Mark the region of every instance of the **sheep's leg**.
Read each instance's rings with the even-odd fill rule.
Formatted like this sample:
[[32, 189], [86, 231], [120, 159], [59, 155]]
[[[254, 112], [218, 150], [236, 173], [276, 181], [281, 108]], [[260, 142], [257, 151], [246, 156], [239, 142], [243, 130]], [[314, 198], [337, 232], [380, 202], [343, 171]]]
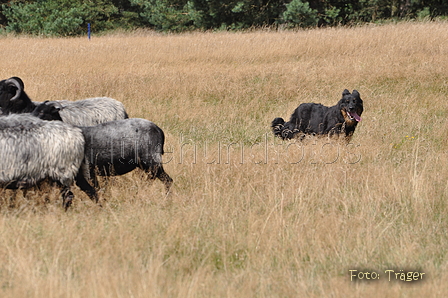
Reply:
[[96, 189], [99, 189], [99, 184], [96, 173], [96, 169], [95, 166], [90, 166], [90, 179], [91, 179], [93, 183], [93, 187]]
[[94, 187], [91, 186], [86, 179], [83, 174], [81, 170], [80, 170], [77, 175], [75, 181], [76, 181], [76, 185], [89, 196], [90, 199], [96, 203], [98, 203], [99, 200], [98, 195]]
[[62, 200], [62, 204], [65, 210], [66, 212], [71, 205], [74, 197], [74, 196], [72, 192], [71, 191], [69, 186], [63, 186], [61, 190]]
[[170, 191], [173, 181], [173, 179], [166, 173], [162, 167], [159, 168], [159, 173], [157, 177], [165, 184], [166, 191], [167, 195]]
[[166, 193], [168, 194], [170, 190], [173, 180], [164, 170], [162, 165], [157, 165], [159, 166], [156, 166], [151, 169], [145, 169], [146, 172], [151, 173], [153, 179], [157, 178], [165, 184]]

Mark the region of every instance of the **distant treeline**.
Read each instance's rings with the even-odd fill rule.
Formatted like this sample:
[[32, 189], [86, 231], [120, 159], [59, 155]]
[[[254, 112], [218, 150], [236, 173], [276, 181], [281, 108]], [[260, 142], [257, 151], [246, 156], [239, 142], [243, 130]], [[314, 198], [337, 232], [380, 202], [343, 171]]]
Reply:
[[4, 32], [57, 36], [73, 36], [87, 33], [87, 23], [91, 23], [92, 31], [96, 33], [118, 29], [150, 28], [161, 31], [172, 31], [177, 32], [193, 30], [234, 30], [264, 27], [281, 27], [285, 28], [345, 25], [406, 19], [421, 19], [448, 16], [448, 0], [332, 0], [294, 0], [290, 1], [258, 0], [253, 1], [239, 0], [224, 0], [220, 1], [204, 0], [30, 0], [0, 0], [0, 26]]

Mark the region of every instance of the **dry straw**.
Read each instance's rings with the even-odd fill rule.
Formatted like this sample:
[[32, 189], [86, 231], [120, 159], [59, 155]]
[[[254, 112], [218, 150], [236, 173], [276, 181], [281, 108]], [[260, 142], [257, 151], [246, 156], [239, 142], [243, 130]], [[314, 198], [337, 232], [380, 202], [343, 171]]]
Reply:
[[[1, 38], [2, 65], [1, 78], [20, 76], [25, 83], [25, 91], [35, 101], [63, 99], [74, 100], [94, 96], [110, 96], [123, 102], [131, 116], [146, 118], [158, 124], [166, 133], [165, 169], [175, 182], [171, 195], [166, 198], [161, 182], [147, 183], [142, 172], [110, 179], [101, 194], [105, 202], [101, 210], [78, 190], [73, 208], [65, 214], [59, 205], [58, 192], [49, 187], [28, 194], [26, 200], [18, 193], [14, 207], [9, 207], [10, 191], [3, 191], [0, 220], [0, 296], [5, 297], [357, 297], [440, 297], [447, 292], [447, 235], [447, 113], [448, 25], [445, 21], [345, 28], [317, 29], [293, 32], [199, 33], [168, 35], [140, 32], [135, 34], [63, 39]], [[363, 119], [349, 145], [326, 139], [308, 139], [301, 143], [280, 141], [271, 135], [269, 124], [276, 117], [287, 118], [301, 102], [318, 102], [328, 105], [336, 104], [345, 88], [359, 90], [365, 104]], [[387, 278], [386, 270], [424, 272], [423, 280], [410, 282]], [[379, 280], [350, 281], [350, 270], [377, 272]]]

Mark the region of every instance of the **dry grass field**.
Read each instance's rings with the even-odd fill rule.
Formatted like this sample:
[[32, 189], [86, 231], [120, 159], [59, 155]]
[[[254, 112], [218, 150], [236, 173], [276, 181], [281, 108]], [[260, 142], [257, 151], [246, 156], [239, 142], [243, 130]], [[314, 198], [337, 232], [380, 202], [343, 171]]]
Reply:
[[[139, 171], [101, 182], [103, 207], [96, 206], [76, 186], [74, 204], [67, 213], [62, 209], [58, 190], [48, 187], [28, 192], [26, 199], [19, 191], [14, 206], [9, 205], [10, 191], [2, 190], [0, 205], [0, 297], [320, 297], [442, 297], [448, 293], [448, 99], [448, 22], [430, 22], [310, 30], [293, 32], [198, 33], [169, 35], [146, 32], [63, 39], [0, 36], [1, 65], [0, 79], [18, 76], [24, 80], [26, 93], [35, 101], [110, 96], [123, 102], [130, 116], [149, 119], [159, 125], [166, 134], [164, 162], [166, 171], [174, 180], [172, 192], [166, 197], [161, 181], [147, 182]], [[301, 102], [317, 102], [334, 106], [345, 88], [359, 91], [364, 101], [364, 114], [351, 142], [347, 145], [336, 140], [310, 138], [302, 142], [276, 140], [270, 130], [270, 122], [276, 117], [287, 118]], [[416, 277], [399, 273], [420, 272], [416, 281], [402, 281]], [[375, 272], [358, 281], [359, 272]]]

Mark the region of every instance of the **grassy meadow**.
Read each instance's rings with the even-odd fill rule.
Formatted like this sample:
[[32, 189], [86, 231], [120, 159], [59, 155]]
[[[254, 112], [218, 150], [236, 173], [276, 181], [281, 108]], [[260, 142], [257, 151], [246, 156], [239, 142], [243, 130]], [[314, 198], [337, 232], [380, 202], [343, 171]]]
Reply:
[[[50, 187], [29, 191], [26, 198], [19, 192], [12, 208], [8, 202], [12, 191], [1, 190], [0, 213], [0, 297], [337, 297], [441, 297], [448, 292], [448, 99], [448, 22], [426, 22], [308, 30], [292, 32], [257, 31], [240, 33], [196, 33], [173, 35], [140, 31], [128, 34], [59, 39], [2, 36], [0, 40], [2, 59], [0, 80], [18, 75], [24, 81], [27, 94], [35, 101], [110, 96], [123, 102], [130, 116], [150, 119], [165, 131], [165, 170], [175, 180], [171, 193], [166, 197], [161, 181], [148, 182], [140, 171], [101, 181], [103, 208], [94, 205], [75, 185], [75, 202], [68, 212], [63, 212], [58, 190]], [[287, 119], [301, 102], [317, 102], [327, 105], [336, 105], [344, 89], [358, 90], [364, 102], [362, 120], [349, 144], [326, 138], [288, 141], [273, 138], [269, 123], [276, 117]], [[404, 272], [424, 273], [419, 280], [401, 281]], [[358, 272], [372, 272], [359, 281]]]

